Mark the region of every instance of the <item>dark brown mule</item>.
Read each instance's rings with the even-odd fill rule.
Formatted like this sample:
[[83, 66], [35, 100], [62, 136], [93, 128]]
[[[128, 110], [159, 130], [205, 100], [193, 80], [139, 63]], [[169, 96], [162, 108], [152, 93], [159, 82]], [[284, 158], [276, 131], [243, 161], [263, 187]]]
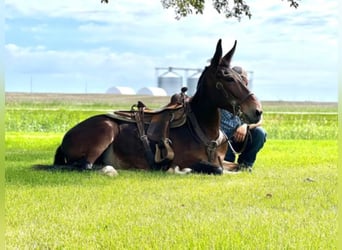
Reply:
[[[221, 40], [219, 40], [210, 65], [205, 68], [199, 80], [196, 92], [185, 105], [186, 121], [181, 127], [170, 128], [169, 135], [174, 153], [174, 157], [168, 166], [172, 168], [176, 167], [180, 169], [189, 168], [196, 172], [221, 174], [225, 166], [224, 157], [227, 150], [227, 141], [220, 131], [220, 116], [219, 109], [225, 109], [236, 114], [239, 110], [246, 121], [253, 123], [259, 122], [262, 113], [261, 104], [243, 83], [241, 77], [229, 67], [235, 50], [236, 42], [231, 50], [222, 58], [222, 51]], [[93, 164], [101, 166], [109, 165], [119, 169], [152, 169], [145, 158], [145, 151], [137, 129], [137, 124], [112, 119], [106, 115], [98, 115], [89, 118], [78, 124], [66, 133], [61, 144], [56, 151], [54, 165], [76, 165], [83, 169], [92, 168]]]

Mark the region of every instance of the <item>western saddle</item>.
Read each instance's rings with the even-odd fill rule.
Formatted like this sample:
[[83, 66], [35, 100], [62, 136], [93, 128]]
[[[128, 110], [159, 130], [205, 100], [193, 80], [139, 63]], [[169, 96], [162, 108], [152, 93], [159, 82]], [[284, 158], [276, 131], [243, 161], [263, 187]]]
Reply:
[[171, 146], [172, 142], [169, 138], [169, 129], [181, 126], [186, 122], [186, 103], [189, 98], [186, 94], [187, 88], [183, 87], [180, 93], [174, 94], [167, 105], [159, 109], [149, 109], [145, 104], [140, 101], [131, 107], [131, 110], [127, 111], [115, 111], [112, 113], [107, 115], [115, 119], [128, 122], [136, 123], [137, 125], [139, 135], [144, 147], [146, 159], [151, 168], [155, 170], [167, 170], [171, 161], [174, 159], [174, 152]]

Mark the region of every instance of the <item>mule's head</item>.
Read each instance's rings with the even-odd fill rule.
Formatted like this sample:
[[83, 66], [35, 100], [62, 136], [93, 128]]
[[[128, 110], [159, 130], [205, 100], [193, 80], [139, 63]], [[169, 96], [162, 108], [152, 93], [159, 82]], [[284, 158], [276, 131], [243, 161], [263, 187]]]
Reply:
[[248, 123], [256, 123], [260, 120], [262, 112], [262, 108], [261, 104], [253, 93], [248, 88], [245, 79], [238, 73], [230, 68], [231, 60], [234, 54], [237, 42], [235, 41], [233, 48], [222, 58], [222, 51], [221, 38], [217, 44], [215, 53], [209, 66], [205, 68], [199, 80], [197, 91], [205, 94], [216, 107], [228, 110], [232, 113], [237, 114], [241, 113], [242, 118]]

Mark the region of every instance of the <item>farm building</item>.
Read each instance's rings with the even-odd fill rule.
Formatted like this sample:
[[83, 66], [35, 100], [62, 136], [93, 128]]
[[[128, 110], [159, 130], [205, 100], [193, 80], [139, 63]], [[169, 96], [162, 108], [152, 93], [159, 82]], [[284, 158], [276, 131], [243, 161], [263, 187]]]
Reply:
[[127, 87], [119, 86], [115, 86], [110, 88], [105, 92], [108, 94], [112, 94], [129, 95], [136, 95], [135, 90], [131, 89], [133, 88]]
[[199, 71], [195, 73], [194, 74], [187, 78], [187, 85], [188, 89], [187, 93], [189, 96], [193, 96], [195, 94], [197, 87], [198, 81], [202, 73], [202, 71]]
[[167, 96], [167, 95], [166, 91], [162, 88], [156, 87], [145, 87], [138, 90], [137, 95], [141, 95], [156, 96]]
[[169, 69], [158, 77], [158, 86], [166, 91], [167, 95], [171, 96], [172, 95], [179, 92], [182, 86], [183, 79], [181, 75], [178, 74], [173, 71], [172, 67], [169, 68]]

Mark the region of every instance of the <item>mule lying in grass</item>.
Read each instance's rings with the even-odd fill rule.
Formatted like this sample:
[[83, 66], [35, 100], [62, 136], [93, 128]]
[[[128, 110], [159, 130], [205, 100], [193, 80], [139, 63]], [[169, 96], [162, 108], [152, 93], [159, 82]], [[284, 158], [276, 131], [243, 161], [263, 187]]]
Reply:
[[[115, 169], [142, 169], [146, 170], [157, 169], [168, 170], [169, 168], [181, 171], [188, 168], [195, 172], [199, 172], [211, 174], [222, 174], [224, 169], [230, 166], [223, 160], [227, 149], [227, 137], [219, 130], [220, 118], [219, 109], [225, 109], [236, 114], [240, 111], [243, 118], [252, 123], [259, 122], [262, 112], [261, 104], [252, 92], [244, 85], [240, 76], [230, 68], [231, 60], [235, 52], [236, 42], [231, 50], [222, 58], [222, 51], [221, 40], [219, 40], [210, 65], [205, 68], [199, 80], [196, 93], [189, 99], [176, 108], [178, 112], [183, 112], [184, 121], [177, 125], [172, 125], [175, 110], [161, 113], [164, 121], [163, 134], [162, 140], [156, 140], [148, 124], [142, 124], [139, 120], [144, 119], [144, 105], [138, 105], [137, 109], [132, 111], [132, 115], [138, 121], [134, 122], [121, 120], [107, 115], [96, 115], [81, 122], [66, 133], [61, 144], [56, 150], [54, 165], [72, 165], [84, 169], [97, 169], [93, 165], [106, 166], [103, 171], [107, 172]], [[162, 155], [164, 150], [165, 161], [158, 162], [153, 156]], [[167, 155], [171, 150], [172, 154]], [[165, 122], [169, 114], [169, 119]]]

